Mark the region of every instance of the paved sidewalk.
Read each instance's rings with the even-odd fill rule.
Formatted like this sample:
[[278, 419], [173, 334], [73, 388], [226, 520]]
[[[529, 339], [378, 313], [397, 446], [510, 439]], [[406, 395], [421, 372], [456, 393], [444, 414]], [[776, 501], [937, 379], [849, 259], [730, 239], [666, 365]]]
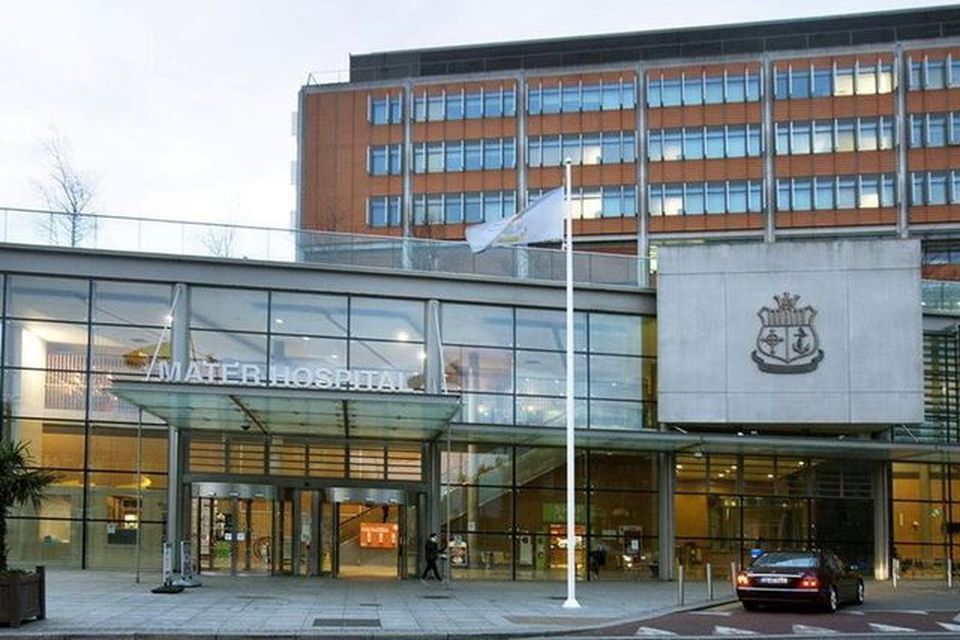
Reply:
[[[271, 636], [289, 638], [304, 636], [346, 636], [430, 638], [477, 637], [514, 637], [572, 631], [671, 611], [677, 609], [677, 583], [643, 582], [602, 582], [578, 583], [577, 595], [582, 609], [562, 609], [566, 584], [553, 582], [456, 582], [451, 585], [414, 581], [372, 581], [285, 577], [252, 577], [202, 576], [204, 586], [173, 595], [151, 594], [150, 589], [158, 584], [158, 576], [147, 576], [141, 584], [135, 584], [130, 574], [100, 571], [54, 570], [48, 572], [47, 620], [23, 624], [19, 629], [0, 628], [0, 639], [15, 637], [217, 637]], [[707, 603], [704, 583], [690, 583], [686, 598], [687, 606]], [[731, 597], [729, 584], [717, 582], [717, 601]]]

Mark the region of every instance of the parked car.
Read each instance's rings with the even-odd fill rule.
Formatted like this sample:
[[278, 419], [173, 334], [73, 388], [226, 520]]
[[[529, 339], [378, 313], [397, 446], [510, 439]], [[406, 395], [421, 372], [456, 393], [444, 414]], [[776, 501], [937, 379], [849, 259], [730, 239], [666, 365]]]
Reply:
[[822, 550], [807, 551], [780, 551], [764, 553], [757, 558], [749, 568], [738, 573], [736, 580], [737, 595], [746, 610], [755, 610], [764, 604], [807, 603], [822, 607], [832, 613], [844, 602], [863, 603], [865, 594], [863, 578], [857, 570], [849, 566], [831, 552]]

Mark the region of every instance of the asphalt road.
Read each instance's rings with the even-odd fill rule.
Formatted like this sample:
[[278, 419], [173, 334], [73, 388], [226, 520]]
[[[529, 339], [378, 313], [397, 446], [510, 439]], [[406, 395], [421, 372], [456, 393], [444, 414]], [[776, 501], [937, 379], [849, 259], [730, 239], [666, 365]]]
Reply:
[[834, 614], [798, 607], [762, 610], [757, 612], [746, 612], [739, 603], [726, 604], [711, 608], [672, 614], [603, 628], [590, 633], [576, 634], [580, 638], [616, 638], [629, 637], [666, 638], [770, 637], [785, 638], [834, 638], [849, 637], [872, 638], [960, 638], [960, 590], [934, 584], [911, 584], [894, 591], [888, 583], [868, 584], [866, 603], [860, 606], [847, 605]]

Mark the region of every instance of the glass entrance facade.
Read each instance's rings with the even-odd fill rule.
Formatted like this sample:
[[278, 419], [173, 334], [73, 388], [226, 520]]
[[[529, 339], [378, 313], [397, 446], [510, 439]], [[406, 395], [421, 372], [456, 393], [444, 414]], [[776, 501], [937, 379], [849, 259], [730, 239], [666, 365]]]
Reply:
[[[518, 300], [482, 305], [439, 280], [426, 296], [394, 297], [306, 289], [274, 279], [271, 288], [217, 286], [217, 281], [187, 286], [191, 310], [185, 322], [192, 362], [234, 362], [266, 373], [272, 367], [370, 368], [398, 373], [415, 394], [432, 378], [462, 401], [449, 451], [444, 433], [318, 435], [305, 423], [301, 433], [276, 434], [229, 424], [205, 424], [182, 430], [183, 536], [193, 541], [201, 572], [390, 577], [417, 575], [427, 526], [447, 538], [454, 579], [562, 580], [566, 567], [564, 452], [538, 433], [554, 433], [565, 423], [563, 395], [565, 326], [560, 308]], [[745, 562], [754, 548], [829, 545], [866, 570], [874, 559], [875, 462], [799, 456], [675, 452], [630, 438], [657, 434], [656, 320], [634, 311], [643, 292], [617, 292], [594, 306], [586, 295], [575, 320], [577, 425], [590, 443], [577, 446], [577, 574], [587, 576], [586, 552], [601, 548], [608, 553], [598, 579], [655, 579], [666, 549], [696, 577], [710, 561], [721, 576], [731, 562]], [[171, 307], [177, 287], [172, 282], [0, 273], [2, 437], [27, 441], [35, 463], [60, 474], [41, 510], [26, 507], [12, 514], [8, 539], [15, 563], [102, 569], [158, 570], [168, 514], [168, 425], [110, 392], [116, 375], [142, 376], [154, 359], [163, 362], [172, 358]], [[890, 464], [892, 541], [907, 578], [942, 575], [947, 556], [958, 562], [959, 476], [956, 464]], [[408, 498], [396, 503], [328, 498], [327, 489], [341, 486], [402, 489]], [[208, 481], [268, 486], [274, 494], [194, 494], [191, 487]], [[234, 276], [256, 267], [232, 265]]]

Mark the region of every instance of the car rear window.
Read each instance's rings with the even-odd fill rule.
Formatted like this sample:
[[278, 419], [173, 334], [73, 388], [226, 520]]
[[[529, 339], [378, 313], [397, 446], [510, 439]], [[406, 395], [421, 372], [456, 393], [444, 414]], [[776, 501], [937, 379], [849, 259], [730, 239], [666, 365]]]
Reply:
[[766, 554], [760, 557], [754, 562], [753, 566], [759, 568], [817, 568], [819, 564], [817, 555], [802, 553], [788, 553], [776, 552]]

